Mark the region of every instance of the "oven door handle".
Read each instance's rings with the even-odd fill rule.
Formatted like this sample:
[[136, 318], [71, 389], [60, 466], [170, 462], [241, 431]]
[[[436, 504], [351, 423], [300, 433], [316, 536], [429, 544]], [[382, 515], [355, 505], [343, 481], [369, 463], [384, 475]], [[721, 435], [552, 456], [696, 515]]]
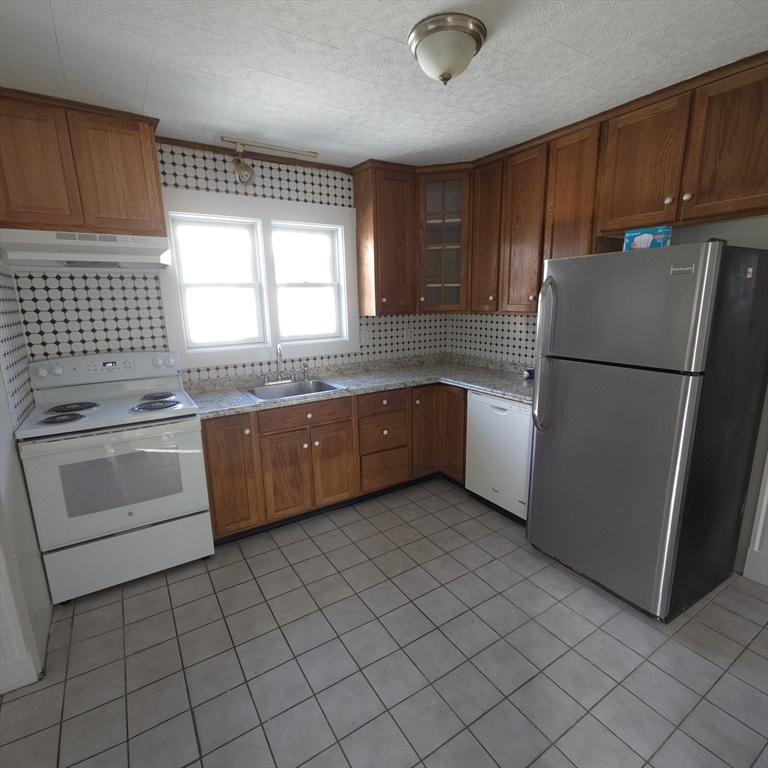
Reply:
[[201, 431], [200, 419], [197, 417], [170, 422], [140, 426], [132, 426], [122, 429], [118, 428], [86, 433], [77, 433], [60, 437], [52, 437], [20, 442], [19, 449], [22, 459], [82, 449], [122, 443], [138, 440], [149, 440], [159, 438], [165, 435], [172, 436]]

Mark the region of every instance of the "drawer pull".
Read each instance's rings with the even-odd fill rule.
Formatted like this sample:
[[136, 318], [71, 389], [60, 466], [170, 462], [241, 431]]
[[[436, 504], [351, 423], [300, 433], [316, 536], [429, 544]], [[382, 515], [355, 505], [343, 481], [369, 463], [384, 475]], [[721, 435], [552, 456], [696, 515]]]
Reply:
[[384, 436], [388, 435], [388, 430], [384, 429], [382, 433]]
[[250, 428], [247, 428], [242, 432], [246, 435], [250, 435], [251, 431]]
[[302, 447], [304, 448], [302, 449], [308, 449], [309, 446], [308, 443], [304, 443]]
[[317, 440], [312, 444], [316, 447], [318, 447], [320, 444], [321, 443]]
[[312, 413], [307, 413], [306, 417], [307, 419], [311, 419], [312, 417]]
[[664, 205], [668, 205], [672, 203], [674, 198], [670, 196], [664, 198]]
[[690, 193], [684, 193], [682, 197], [683, 201], [687, 201], [686, 202], [692, 199], [692, 194]]
[[420, 400], [417, 399], [414, 404], [418, 406], [420, 404]]
[[388, 403], [389, 402], [385, 399], [383, 400], [382, 401], [382, 405], [386, 406]]

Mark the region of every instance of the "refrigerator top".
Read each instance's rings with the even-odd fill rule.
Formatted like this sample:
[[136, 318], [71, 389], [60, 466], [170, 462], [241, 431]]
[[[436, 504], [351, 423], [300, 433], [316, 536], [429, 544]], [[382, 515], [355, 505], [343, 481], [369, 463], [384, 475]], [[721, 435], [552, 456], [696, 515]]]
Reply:
[[544, 261], [544, 280], [540, 296], [537, 329], [537, 357], [555, 357], [689, 373], [702, 373], [705, 369], [707, 346], [723, 243], [718, 241], [705, 243], [550, 260]]

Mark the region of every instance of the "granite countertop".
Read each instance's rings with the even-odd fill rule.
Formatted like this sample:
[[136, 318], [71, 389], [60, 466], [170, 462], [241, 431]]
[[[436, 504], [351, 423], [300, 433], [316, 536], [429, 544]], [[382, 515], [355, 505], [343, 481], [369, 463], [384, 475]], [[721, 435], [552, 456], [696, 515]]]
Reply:
[[[341, 386], [346, 389], [300, 397], [260, 403], [253, 400], [238, 389], [231, 380], [223, 380], [220, 388], [208, 388], [204, 391], [196, 390], [195, 383], [189, 383], [187, 391], [199, 407], [200, 417], [203, 419], [356, 395], [391, 389], [441, 383], [502, 397], [528, 404], [532, 403], [533, 381], [523, 379], [522, 368], [515, 370], [504, 370], [450, 361], [438, 361], [398, 363], [394, 362], [368, 364], [359, 370], [335, 372], [331, 369], [311, 373], [313, 378], [319, 378]], [[251, 377], [242, 377], [241, 387], [255, 386]]]

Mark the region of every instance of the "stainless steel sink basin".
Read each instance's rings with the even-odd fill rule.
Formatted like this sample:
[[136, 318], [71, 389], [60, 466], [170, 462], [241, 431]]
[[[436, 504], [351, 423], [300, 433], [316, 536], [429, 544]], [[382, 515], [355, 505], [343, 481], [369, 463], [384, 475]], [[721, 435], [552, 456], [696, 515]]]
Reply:
[[346, 389], [344, 387], [320, 380], [303, 380], [299, 381], [273, 382], [266, 385], [239, 390], [258, 401], [268, 401], [300, 397], [318, 393], [340, 390]]

